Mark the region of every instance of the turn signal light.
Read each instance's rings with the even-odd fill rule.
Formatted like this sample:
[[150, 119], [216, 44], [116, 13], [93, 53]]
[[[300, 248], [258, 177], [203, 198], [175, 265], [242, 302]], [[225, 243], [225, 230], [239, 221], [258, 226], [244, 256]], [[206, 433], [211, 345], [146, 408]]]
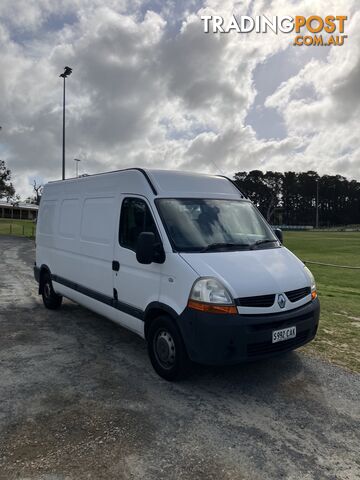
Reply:
[[220, 305], [204, 303], [192, 300], [188, 300], [188, 307], [192, 309], [208, 313], [227, 314], [238, 314], [236, 306], [232, 305], [229, 306], [225, 305]]
[[317, 296], [317, 291], [315, 290], [314, 289], [311, 293], [312, 300], [314, 300]]

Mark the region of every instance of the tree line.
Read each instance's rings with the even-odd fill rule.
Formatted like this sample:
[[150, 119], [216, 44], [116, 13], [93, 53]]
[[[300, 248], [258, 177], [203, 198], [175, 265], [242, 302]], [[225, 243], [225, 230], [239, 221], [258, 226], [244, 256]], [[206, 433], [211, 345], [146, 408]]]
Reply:
[[259, 170], [253, 170], [248, 172], [242, 171], [235, 174], [234, 179], [237, 185], [257, 206], [266, 219], [272, 224], [281, 225], [301, 225], [316, 226], [316, 209], [318, 205], [318, 226], [323, 227], [360, 224], [360, 182], [348, 179], [340, 175], [326, 175], [320, 176], [314, 171], [302, 172], [298, 173], [290, 171], [284, 173], [271, 171], [263, 172]]

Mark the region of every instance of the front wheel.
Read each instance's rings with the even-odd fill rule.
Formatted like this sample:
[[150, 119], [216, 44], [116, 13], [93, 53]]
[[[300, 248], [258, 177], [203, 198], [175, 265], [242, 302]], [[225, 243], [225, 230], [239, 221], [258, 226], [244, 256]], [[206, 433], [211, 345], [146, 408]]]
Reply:
[[42, 293], [43, 302], [46, 308], [53, 310], [60, 308], [62, 301], [62, 296], [55, 293], [52, 284], [51, 278], [49, 273], [45, 273], [42, 284], [42, 289], [41, 293]]
[[153, 367], [158, 374], [163, 378], [169, 381], [178, 380], [185, 377], [189, 373], [190, 367], [190, 362], [180, 333], [173, 320], [166, 316], [161, 316], [154, 320], [150, 326], [147, 339], [149, 356]]

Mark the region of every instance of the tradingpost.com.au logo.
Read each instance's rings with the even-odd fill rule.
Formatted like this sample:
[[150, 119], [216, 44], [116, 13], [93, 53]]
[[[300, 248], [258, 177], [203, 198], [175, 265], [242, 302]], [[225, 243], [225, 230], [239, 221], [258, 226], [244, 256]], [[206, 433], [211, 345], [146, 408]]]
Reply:
[[[342, 46], [345, 40], [348, 36], [344, 34], [344, 26], [348, 16], [338, 15], [330, 15], [323, 17], [317, 15], [313, 15], [308, 17], [302, 16], [273, 16], [271, 19], [264, 15], [253, 16], [237, 16], [233, 15], [228, 19], [219, 15], [201, 15], [204, 27], [204, 33], [228, 33], [232, 32], [239, 33], [251, 33], [249, 32], [263, 33], [272, 32], [276, 34], [280, 32], [285, 33], [290, 33], [295, 32], [295, 36], [293, 41], [293, 45], [298, 46], [308, 46], [312, 45], [317, 46]], [[305, 30], [308, 34], [303, 34]]]

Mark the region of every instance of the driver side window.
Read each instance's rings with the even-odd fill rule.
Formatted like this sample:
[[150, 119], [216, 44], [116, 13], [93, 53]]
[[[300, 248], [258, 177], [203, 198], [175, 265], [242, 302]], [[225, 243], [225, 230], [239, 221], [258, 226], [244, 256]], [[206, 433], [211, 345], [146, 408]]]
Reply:
[[138, 238], [141, 232], [150, 232], [154, 233], [157, 241], [159, 240], [159, 236], [157, 230], [153, 217], [146, 202], [138, 198], [125, 198], [122, 204], [120, 220], [119, 238], [119, 242], [122, 247], [135, 251]]

